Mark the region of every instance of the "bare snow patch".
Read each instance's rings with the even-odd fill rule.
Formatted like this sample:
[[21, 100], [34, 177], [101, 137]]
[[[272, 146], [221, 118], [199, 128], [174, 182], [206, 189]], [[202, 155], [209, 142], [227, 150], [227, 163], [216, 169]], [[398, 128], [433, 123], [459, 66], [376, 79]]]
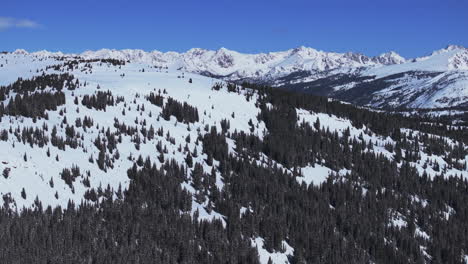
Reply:
[[301, 176], [296, 177], [296, 179], [300, 184], [303, 183], [307, 184], [308, 187], [310, 184], [319, 185], [324, 182], [325, 182], [329, 174], [333, 172], [334, 171], [329, 168], [318, 164], [313, 165], [315, 166], [309, 166], [302, 168], [301, 169]]
[[267, 264], [270, 258], [273, 264], [289, 264], [288, 256], [293, 256], [294, 254], [294, 250], [286, 241], [282, 241], [283, 252], [275, 252], [277, 251], [271, 252], [267, 251], [264, 247], [264, 239], [259, 237], [252, 239], [252, 247], [256, 247], [258, 251], [260, 262], [262, 264]]

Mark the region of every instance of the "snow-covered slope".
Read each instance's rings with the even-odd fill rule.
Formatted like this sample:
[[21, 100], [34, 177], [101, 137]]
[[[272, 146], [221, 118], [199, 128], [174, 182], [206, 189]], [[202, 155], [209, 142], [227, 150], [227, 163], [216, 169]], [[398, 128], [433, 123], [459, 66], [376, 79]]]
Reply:
[[[185, 67], [219, 67], [219, 62], [211, 61], [211, 57], [221, 58], [227, 69], [236, 65], [253, 65], [262, 56], [244, 55], [224, 50], [216, 52], [191, 49], [192, 56], [206, 57], [206, 65], [193, 59], [164, 66], [170, 57], [177, 58], [181, 54], [171, 53], [160, 53], [162, 60], [142, 51], [102, 51], [75, 56], [43, 51], [32, 54], [20, 50], [9, 54], [0, 54], [0, 118], [0, 194], [5, 205], [15, 209], [37, 206], [36, 199], [44, 206], [67, 206], [70, 200], [78, 204], [84, 201], [93, 202], [91, 189], [103, 194], [108, 190], [112, 197], [116, 197], [129, 186], [131, 180], [126, 172], [136, 164], [144, 164], [147, 157], [158, 166], [172, 159], [178, 164], [188, 166], [188, 157], [203, 167], [203, 171], [214, 175], [216, 187], [222, 190], [226, 179], [221, 175], [220, 161], [209, 157], [200, 138], [208, 134], [212, 126], [228, 135], [243, 131], [246, 135], [254, 135], [259, 141], [265, 139], [269, 132], [266, 123], [259, 117], [262, 112], [261, 96], [253, 90], [239, 86], [231, 88], [222, 80], [191, 72]], [[326, 131], [341, 136], [346, 135], [363, 145], [362, 152], [373, 152], [388, 160], [396, 160], [398, 142], [388, 136], [381, 136], [366, 125], [355, 126], [351, 120], [334, 115], [296, 108], [297, 119], [291, 119], [299, 126], [310, 126], [313, 131]], [[297, 182], [306, 186], [317, 186], [328, 180], [330, 175], [343, 177], [357, 171], [350, 164], [348, 168], [332, 166], [331, 158], [318, 152], [318, 158], [309, 160], [302, 166], [290, 168], [266, 154], [239, 150], [236, 140], [227, 135], [228, 153], [259, 166], [281, 168]], [[265, 65], [289, 57], [289, 63], [283, 61], [283, 66], [288, 67], [301, 60], [312, 69], [323, 69], [351, 63], [355, 65], [373, 65], [376, 72], [383, 63], [399, 63], [398, 68], [407, 64], [395, 54], [383, 55], [378, 62], [350, 54], [328, 54], [304, 48], [279, 54], [264, 54]], [[432, 178], [441, 175], [445, 177], [457, 176], [468, 178], [466, 167], [453, 164], [465, 164], [468, 157], [446, 158], [444, 153], [436, 154], [414, 138], [421, 132], [401, 128], [401, 134], [409, 136], [405, 143], [420, 149], [417, 156], [409, 159], [418, 172]], [[195, 188], [194, 180], [191, 175], [181, 184], [193, 197], [191, 212], [203, 220], [220, 219], [225, 226], [227, 217], [210, 206], [210, 198]], [[15, 111], [30, 110], [28, 105], [18, 104], [17, 99], [48, 92], [64, 94], [64, 102], [32, 117], [22, 114], [11, 114]], [[258, 248], [261, 262], [285, 263], [296, 251], [286, 241], [281, 241], [282, 251], [268, 250], [263, 237], [252, 237], [251, 245]], [[175, 115], [180, 109], [165, 117], [164, 110], [171, 98], [185, 105], [189, 112], [196, 108], [197, 117], [190, 121], [180, 121]], [[55, 77], [50, 77], [54, 86], [42, 86], [43, 81], [37, 81], [37, 86], [25, 85], [26, 92], [15, 90], [29, 79], [58, 75], [74, 76], [59, 88]], [[87, 98], [102, 92], [112, 96], [111, 102], [99, 106], [99, 102], [89, 103]], [[445, 144], [467, 149], [466, 145], [456, 142], [449, 138], [442, 138]], [[219, 54], [243, 57], [244, 62], [232, 62]], [[247, 203], [242, 205], [240, 216], [252, 210]], [[159, 105], [148, 98], [151, 94], [161, 96]], [[117, 59], [122, 61], [92, 60], [100, 57]], [[329, 61], [309, 59], [315, 57], [328, 56]], [[400, 159], [412, 155], [403, 150]], [[194, 167], [189, 167], [187, 176], [194, 174]], [[429, 59], [416, 62], [423, 66]], [[435, 56], [452, 54], [444, 51]], [[72, 180], [65, 174], [71, 170]], [[425, 134], [423, 138], [431, 138], [434, 136]], [[99, 195], [98, 199], [105, 199], [105, 195]], [[266, 104], [264, 109], [275, 106]], [[402, 161], [395, 166], [403, 166]]]
[[[251, 134], [251, 121], [256, 128], [254, 133], [261, 138], [265, 132], [265, 125], [257, 120], [259, 109], [254, 94], [252, 99], [242, 95], [248, 93], [248, 90], [241, 90], [240, 94], [229, 92], [224, 89], [217, 91], [211, 88], [220, 80], [180, 70], [155, 67], [152, 63], [134, 62], [121, 65], [99, 62], [80, 62], [72, 69], [62, 66], [68, 61], [73, 61], [72, 57], [64, 59], [61, 53], [40, 52], [32, 54], [19, 50], [13, 53], [0, 55], [0, 86], [9, 85], [19, 78], [26, 79], [47, 74], [68, 72], [81, 84], [74, 90], [63, 89], [67, 103], [58, 107], [57, 111], [47, 111], [49, 119], [35, 119], [22, 116], [4, 116], [1, 122], [0, 129], [11, 132], [7, 141], [0, 141], [0, 170], [8, 169], [10, 173], [7, 178], [0, 177], [0, 195], [11, 194], [18, 208], [32, 204], [37, 196], [46, 205], [66, 205], [69, 199], [79, 202], [88, 188], [77, 182], [74, 188], [69, 188], [59, 176], [63, 169], [78, 166], [83, 174], [90, 172], [90, 187], [109, 187], [115, 190], [121, 186], [124, 190], [128, 182], [126, 171], [139, 155], [156, 157], [154, 149], [159, 140], [167, 148], [166, 159], [174, 158], [183, 164], [187, 150], [181, 151], [180, 146], [202, 152], [201, 146], [195, 143], [198, 133], [206, 133], [206, 126], [216, 126], [221, 130], [221, 121], [225, 119], [230, 123], [229, 131], [244, 131]], [[116, 124], [132, 125], [137, 128], [147, 130], [151, 127], [156, 131], [161, 128], [171, 136], [162, 136], [153, 140], [145, 140], [136, 148], [135, 137], [123, 137], [118, 146], [119, 158], [115, 158], [112, 168], [102, 171], [93, 160], [98, 159], [99, 151], [95, 146], [96, 138], [116, 131]], [[47, 128], [46, 135], [50, 138], [52, 127], [56, 126], [58, 134], [65, 137], [67, 125], [75, 125], [78, 119], [82, 121], [86, 116], [93, 119], [94, 125], [88, 128], [75, 126], [75, 132], [80, 135], [78, 148], [42, 148], [26, 143], [20, 138], [12, 136], [14, 131], [21, 131], [27, 128]], [[197, 108], [201, 120], [188, 124], [178, 122], [173, 116], [169, 121], [159, 117], [162, 111], [161, 107], [152, 104], [145, 98], [151, 93], [157, 94], [161, 92], [166, 101], [169, 97]], [[310, 123], [320, 117], [326, 129], [341, 131], [350, 127], [353, 137], [361, 134], [367, 128], [355, 129], [349, 120], [344, 120], [323, 114], [298, 110], [300, 117]], [[95, 95], [97, 91], [110, 91], [114, 98], [123, 98], [117, 103], [107, 106], [105, 111], [87, 107], [81, 103], [85, 95]], [[299, 177], [297, 181], [318, 184], [324, 181], [332, 170], [319, 165], [302, 168], [303, 177]], [[127, 54], [139, 54], [143, 57], [148, 54], [138, 51], [112, 52], [99, 51], [105, 53], [98, 56], [106, 57], [110, 55], [114, 58], [125, 60], [130, 59]], [[365, 141], [371, 140], [383, 145], [389, 140], [375, 136], [363, 137]], [[212, 169], [203, 161], [206, 157], [200, 155], [193, 160], [203, 163], [207, 172]], [[12, 93], [2, 101], [6, 106], [15, 95]], [[294, 52], [309, 54], [316, 52], [311, 50], [301, 49]], [[28, 196], [22, 199], [20, 191], [24, 187]], [[235, 142], [231, 142], [231, 152], [235, 147]], [[222, 179], [217, 179], [218, 184], [222, 187]], [[189, 134], [192, 139], [188, 143], [186, 139]], [[53, 65], [61, 65], [58, 69], [54, 69]], [[195, 49], [188, 53], [196, 53]], [[88, 53], [82, 56], [90, 57]], [[428, 60], [421, 60], [421, 64]]]
[[[160, 140], [167, 149], [166, 160], [173, 158], [183, 163], [185, 156], [184, 151], [178, 150], [179, 146], [187, 146], [191, 150], [197, 147], [199, 153], [203, 150], [195, 143], [198, 133], [205, 133], [205, 126], [219, 126], [222, 119], [229, 119], [231, 131], [249, 131], [248, 120], [255, 120], [259, 110], [254, 104], [255, 100], [247, 101], [245, 97], [225, 91], [214, 91], [210, 89], [217, 80], [199, 75], [176, 71], [155, 69], [149, 65], [137, 63], [130, 63], [119, 67], [108, 64], [92, 63], [92, 70], [85, 67], [83, 62], [77, 69], [69, 72], [83, 85], [72, 91], [64, 89], [66, 103], [56, 111], [48, 111], [48, 120], [9, 116], [2, 118], [0, 129], [18, 129], [48, 126], [49, 136], [53, 125], [57, 127], [58, 135], [65, 136], [64, 116], [72, 126], [79, 117], [82, 121], [85, 116], [92, 118], [95, 126], [88, 128], [75, 126], [76, 133], [81, 133], [80, 146], [74, 149], [67, 146], [64, 151], [50, 146], [50, 154], [46, 153], [47, 149], [29, 145], [11, 135], [7, 141], [0, 141], [0, 170], [9, 169], [9, 178], [0, 177], [0, 195], [10, 194], [17, 208], [32, 205], [37, 196], [46, 206], [66, 205], [69, 199], [80, 202], [87, 188], [82, 184], [85, 176], [73, 184], [74, 188], [69, 188], [60, 177], [63, 169], [77, 165], [84, 176], [90, 171], [90, 188], [105, 188], [109, 185], [114, 191], [120, 187], [124, 190], [129, 182], [125, 172], [140, 155], [144, 157], [153, 156], [157, 162], [155, 146]], [[98, 158], [99, 152], [93, 144], [97, 136], [104, 137], [102, 131], [109, 129], [113, 134], [116, 122], [146, 129], [153, 127], [155, 131], [162, 127], [165, 135], [150, 141], [144, 140], [137, 150], [133, 137], [124, 137], [118, 147], [119, 158], [115, 159], [113, 166], [106, 171], [100, 170], [93, 160]], [[0, 86], [9, 84], [20, 77], [24, 79], [42, 75], [46, 66], [59, 64], [64, 62], [48, 57], [39, 57], [16, 53], [0, 56], [0, 64], [5, 65], [0, 68]], [[200, 122], [186, 124], [178, 122], [174, 117], [167, 121], [158, 117], [163, 109], [150, 103], [145, 97], [152, 92], [156, 93], [166, 90], [165, 99], [169, 97], [181, 102], [186, 101], [199, 110]], [[110, 91], [115, 98], [122, 97], [124, 101], [107, 107], [105, 111], [87, 108], [80, 103], [85, 95], [93, 95], [97, 90], [105, 92]], [[193, 160], [203, 163], [204, 155], [200, 155]], [[19, 193], [24, 188], [27, 195], [24, 200]], [[51, 68], [46, 73], [59, 73]], [[167, 132], [175, 140], [165, 137]], [[3, 102], [7, 104], [14, 95]], [[78, 105], [74, 103], [74, 98], [78, 98]], [[189, 142], [185, 139], [189, 136], [193, 139]], [[260, 122], [258, 132], [263, 129]], [[217, 184], [222, 184], [221, 178]], [[208, 166], [205, 171], [210, 171]]]

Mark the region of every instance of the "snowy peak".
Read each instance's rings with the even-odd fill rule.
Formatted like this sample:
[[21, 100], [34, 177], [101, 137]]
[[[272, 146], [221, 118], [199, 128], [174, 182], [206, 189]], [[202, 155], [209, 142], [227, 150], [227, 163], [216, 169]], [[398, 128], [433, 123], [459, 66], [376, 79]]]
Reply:
[[291, 54], [297, 54], [303, 57], [312, 57], [317, 56], [318, 53], [321, 53], [317, 50], [309, 47], [301, 46], [290, 50]]
[[233, 67], [235, 62], [234, 62], [236, 57], [239, 57], [239, 54], [233, 51], [231, 51], [223, 47], [216, 51], [213, 57], [214, 59], [220, 67], [224, 68], [228, 68]]
[[198, 48], [193, 48], [189, 50], [185, 53], [188, 55], [193, 56], [201, 56], [209, 51], [204, 49]]
[[351, 59], [351, 60], [361, 64], [368, 64], [370, 60], [369, 57], [366, 56], [360, 53], [347, 52], [346, 54], [345, 52], [345, 58], [347, 58]]
[[445, 66], [447, 70], [468, 70], [468, 49], [462, 46], [458, 45], [448, 45], [446, 48], [435, 51], [429, 55], [430, 56], [415, 59], [415, 61], [420, 61], [433, 59], [434, 60], [440, 60], [439, 66], [441, 64]]
[[437, 51], [434, 52], [436, 53], [440, 53], [452, 51], [457, 50], [466, 50], [466, 48], [460, 45], [447, 45], [447, 47], [443, 49], [441, 49]]
[[447, 47], [447, 50], [456, 52], [447, 60], [449, 60], [449, 64], [448, 65], [449, 69], [454, 70], [468, 70], [468, 49], [461, 46], [451, 45]]
[[407, 61], [406, 60], [406, 59], [395, 52], [393, 51], [389, 51], [391, 52], [384, 53], [378, 56], [372, 58], [372, 59], [375, 63], [384, 65], [401, 64]]
[[25, 55], [29, 54], [26, 50], [22, 49], [16, 49], [13, 53], [13, 54], [18, 55]]

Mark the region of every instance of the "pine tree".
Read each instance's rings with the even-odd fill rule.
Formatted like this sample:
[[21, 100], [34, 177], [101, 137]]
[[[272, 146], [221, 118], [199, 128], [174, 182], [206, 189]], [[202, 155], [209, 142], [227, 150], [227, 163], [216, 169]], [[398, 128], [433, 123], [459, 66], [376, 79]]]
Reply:
[[9, 179], [8, 178], [10, 174], [10, 168], [5, 168], [2, 173], [2, 174], [5, 179]]
[[24, 188], [24, 186], [21, 191], [21, 197], [24, 199], [28, 198], [26, 196], [26, 192]]

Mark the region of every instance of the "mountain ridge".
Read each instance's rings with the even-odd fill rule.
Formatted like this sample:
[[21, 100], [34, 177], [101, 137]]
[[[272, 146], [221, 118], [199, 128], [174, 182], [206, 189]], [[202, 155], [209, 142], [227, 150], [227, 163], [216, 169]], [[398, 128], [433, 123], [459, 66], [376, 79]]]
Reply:
[[[163, 52], [158, 50], [147, 51], [142, 49], [112, 49], [104, 48], [96, 50], [86, 50], [80, 53], [67, 53], [60, 51], [39, 50], [30, 52], [24, 49], [17, 49], [11, 52], [13, 54], [28, 54], [40, 56], [64, 56], [69, 55], [73, 56], [94, 57], [104, 57], [112, 58], [119, 54], [129, 56], [133, 59], [147, 55], [159, 56], [163, 55], [167, 57], [188, 54], [200, 55], [206, 53], [222, 54], [225, 53], [233, 53], [246, 56], [258, 56], [259, 58], [282, 54], [302, 54], [300, 55], [315, 53], [332, 54], [341, 55], [350, 58], [354, 58], [357, 62], [360, 58], [364, 57], [377, 64], [398, 64], [413, 60], [419, 60], [424, 59], [430, 56], [457, 49], [466, 50], [465, 46], [449, 44], [445, 47], [434, 51], [427, 55], [424, 55], [412, 58], [406, 58], [392, 50], [373, 56], [369, 56], [359, 52], [347, 51], [349, 52], [340, 52], [326, 51], [304, 46], [300, 46], [286, 50], [254, 53], [246, 53], [240, 52], [223, 47], [216, 50], [213, 50], [201, 48], [191, 48], [184, 52], [170, 51]], [[387, 62], [380, 61], [378, 60], [390, 58], [394, 59]], [[260, 63], [263, 61], [259, 60], [257, 61]]]
[[[242, 53], [224, 48], [213, 50], [194, 48], [182, 53], [170, 51], [166, 52], [131, 49], [118, 50], [112, 49], [89, 50], [79, 54], [67, 54], [60, 52], [41, 51], [29, 53], [24, 50], [16, 50], [11, 54], [40, 57], [80, 57], [86, 59], [116, 59], [204, 75], [228, 81], [261, 83], [277, 87], [332, 97], [360, 105], [381, 108], [442, 108], [463, 106], [468, 98], [468, 48], [456, 45], [448, 45], [447, 47], [434, 51], [428, 55], [411, 59], [407, 59], [392, 51], [373, 57], [354, 52], [339, 53], [323, 51], [303, 46], [283, 51], [253, 54]], [[338, 86], [334, 84], [336, 79], [340, 79]]]
[[211, 50], [199, 48], [193, 48], [183, 52], [177, 52], [173, 51], [163, 52], [157, 50], [149, 51], [138, 49], [110, 49], [88, 50], [81, 53], [74, 53], [52, 52], [45, 50], [33, 52], [29, 52], [23, 49], [17, 49], [11, 54], [24, 55], [30, 55], [42, 57], [50, 56], [54, 57], [71, 56], [78, 56], [88, 59], [104, 59], [108, 58], [128, 60], [134, 62], [156, 64], [164, 64], [195, 73], [207, 71], [214, 75], [221, 76], [237, 75], [241, 78], [258, 77], [269, 77], [277, 78], [299, 70], [314, 71], [325, 71], [350, 68], [372, 68], [383, 66], [414, 63], [423, 61], [442, 54], [451, 53], [448, 63], [443, 70], [468, 70], [468, 49], [458, 45], [449, 45], [445, 48], [437, 50], [428, 55], [410, 59], [406, 59], [394, 51], [385, 52], [377, 56], [369, 56], [356, 52], [347, 52], [343, 53], [323, 51], [308, 47], [301, 46], [287, 50], [264, 53], [242, 53], [222, 47], [217, 50]]

